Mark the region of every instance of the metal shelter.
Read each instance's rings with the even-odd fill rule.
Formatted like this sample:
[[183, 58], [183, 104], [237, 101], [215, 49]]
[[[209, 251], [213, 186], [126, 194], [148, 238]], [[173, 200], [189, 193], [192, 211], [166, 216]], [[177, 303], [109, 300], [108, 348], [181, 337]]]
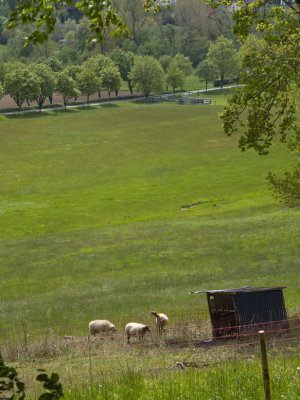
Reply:
[[218, 290], [205, 290], [193, 292], [190, 294], [202, 293], [206, 293], [213, 331], [213, 336], [217, 338], [239, 335], [246, 332], [264, 329], [266, 330], [281, 327], [288, 328], [288, 324], [287, 315], [284, 302], [283, 292], [284, 286], [278, 287], [244, 287], [232, 289]]

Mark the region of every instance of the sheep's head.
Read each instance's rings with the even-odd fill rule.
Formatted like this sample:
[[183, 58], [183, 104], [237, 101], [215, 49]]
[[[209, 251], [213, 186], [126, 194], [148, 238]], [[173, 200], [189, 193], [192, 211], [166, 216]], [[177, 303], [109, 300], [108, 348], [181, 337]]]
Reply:
[[157, 314], [157, 312], [152, 312], [154, 311], [150, 312], [150, 315], [152, 315], [156, 316]]
[[147, 333], [145, 332], [150, 332], [150, 326], [149, 325], [145, 325], [142, 330], [143, 334]]
[[112, 332], [116, 332], [115, 324], [114, 326], [113, 324], [110, 328], [111, 333]]

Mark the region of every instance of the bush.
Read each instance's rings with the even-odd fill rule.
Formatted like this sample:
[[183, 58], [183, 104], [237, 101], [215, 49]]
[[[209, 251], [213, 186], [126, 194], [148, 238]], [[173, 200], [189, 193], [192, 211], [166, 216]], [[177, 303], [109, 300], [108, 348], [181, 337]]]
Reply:
[[[25, 386], [24, 382], [20, 381], [16, 369], [5, 365], [2, 357], [0, 353], [0, 394], [2, 395], [4, 391], [6, 395], [4, 398], [7, 400], [12, 400], [16, 399], [20, 400], [24, 400], [26, 396], [25, 391]], [[61, 383], [59, 381], [59, 375], [53, 372], [50, 377], [46, 374], [44, 370], [40, 369], [39, 372], [43, 372], [37, 375], [36, 380], [43, 382], [43, 386], [47, 391], [39, 396], [38, 400], [57, 400], [63, 397], [63, 392]]]
[[[239, 83], [239, 78], [237, 77], [235, 78], [230, 79], [218, 80], [214, 81], [213, 85], [215, 86], [213, 87], [220, 87], [226, 85], [232, 84], [236, 84]], [[222, 82], [222, 86], [221, 84]]]

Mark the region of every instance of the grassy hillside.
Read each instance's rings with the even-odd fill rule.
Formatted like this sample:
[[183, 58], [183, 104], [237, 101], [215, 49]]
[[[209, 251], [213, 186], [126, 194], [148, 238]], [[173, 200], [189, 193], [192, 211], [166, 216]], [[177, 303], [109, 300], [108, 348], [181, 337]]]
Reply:
[[[287, 209], [274, 200], [267, 188], [265, 177], [268, 171], [281, 171], [294, 162], [293, 157], [282, 148], [277, 148], [266, 158], [252, 152], [242, 153], [237, 149], [237, 137], [228, 138], [223, 135], [217, 115], [222, 109], [220, 105], [196, 106], [165, 104], [127, 104], [123, 103], [86, 109], [6, 117], [0, 115], [0, 163], [1, 167], [0, 206], [0, 259], [1, 291], [0, 337], [11, 340], [22, 335], [22, 322], [26, 324], [33, 338], [47, 327], [62, 335], [86, 333], [88, 321], [97, 318], [108, 318], [121, 325], [122, 313], [133, 319], [154, 309], [165, 311], [192, 309], [206, 309], [205, 299], [200, 295], [191, 296], [187, 293], [193, 290], [246, 286], [286, 285], [285, 297], [288, 308], [299, 308], [299, 211]], [[183, 206], [196, 206], [181, 210]]]

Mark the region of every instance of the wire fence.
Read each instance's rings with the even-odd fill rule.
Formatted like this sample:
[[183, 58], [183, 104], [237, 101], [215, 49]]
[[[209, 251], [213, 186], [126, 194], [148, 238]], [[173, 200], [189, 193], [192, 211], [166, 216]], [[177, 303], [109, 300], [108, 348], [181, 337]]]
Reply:
[[60, 337], [53, 335], [45, 338], [39, 342], [22, 344], [18, 346], [4, 347], [2, 353], [5, 360], [13, 362], [27, 387], [34, 392], [40, 385], [34, 382], [37, 368], [43, 368], [49, 371], [54, 371], [59, 374], [64, 385], [73, 386], [82, 382], [96, 382], [110, 379], [123, 374], [127, 371], [132, 371], [150, 375], [173, 372], [189, 368], [203, 368], [232, 361], [236, 359], [254, 360], [258, 358], [260, 351], [259, 346], [258, 331], [263, 328], [267, 330], [267, 343], [270, 357], [287, 356], [299, 354], [300, 342], [300, 315], [285, 320], [246, 325], [242, 327], [242, 333], [238, 334], [233, 327], [223, 327], [221, 331], [225, 334], [216, 338], [210, 324], [210, 320], [204, 318], [204, 314], [193, 310], [176, 312], [172, 315], [172, 322], [162, 334], [157, 333], [154, 326], [144, 338], [134, 337], [129, 345], [123, 333], [107, 334], [79, 337], [72, 336]]

